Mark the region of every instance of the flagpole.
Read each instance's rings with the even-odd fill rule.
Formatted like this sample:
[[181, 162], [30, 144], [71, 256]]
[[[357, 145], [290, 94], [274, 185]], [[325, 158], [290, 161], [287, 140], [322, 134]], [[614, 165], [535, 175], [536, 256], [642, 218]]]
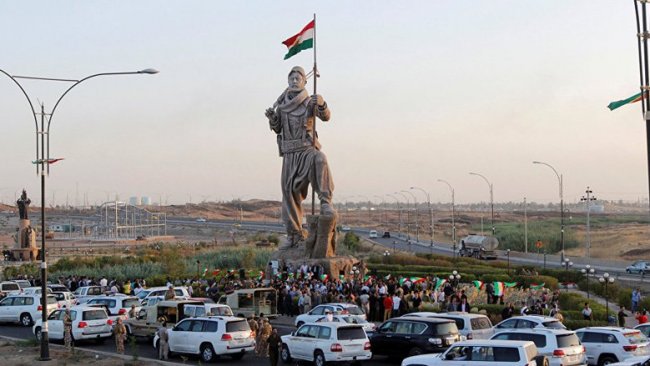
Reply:
[[[314, 12], [313, 17], [314, 27], [313, 48], [314, 52], [313, 53], [314, 60], [313, 69], [313, 83], [314, 95], [317, 95], [317, 83], [318, 73], [317, 69], [316, 44], [316, 15]], [[313, 131], [312, 144], [315, 148], [316, 145], [315, 143], [317, 137], [316, 126], [318, 107], [317, 101], [313, 107]], [[312, 215], [315, 215], [315, 194], [314, 183], [312, 183]]]
[[[648, 89], [649, 84], [648, 53], [648, 28], [647, 23], [646, 2], [642, 0], [642, 18], [643, 32], [638, 36], [643, 38], [643, 67], [640, 71], [642, 76], [642, 90], [644, 98], [643, 99], [647, 98], [650, 92]], [[643, 105], [645, 107], [643, 117], [646, 123], [646, 141], [647, 149], [648, 171], [648, 177], [649, 191], [650, 189], [650, 116], [648, 113], [648, 101], [646, 100]], [[650, 203], [650, 195], [649, 197], [649, 205]]]

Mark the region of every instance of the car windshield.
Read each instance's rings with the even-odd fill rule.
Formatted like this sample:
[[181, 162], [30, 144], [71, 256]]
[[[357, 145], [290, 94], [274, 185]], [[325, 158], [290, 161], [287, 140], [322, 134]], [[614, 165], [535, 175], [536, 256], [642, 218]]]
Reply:
[[566, 327], [559, 321], [556, 320], [554, 321], [543, 322], [542, 324], [545, 328], [556, 329], [566, 329]]
[[364, 314], [358, 306], [351, 306], [349, 307], [345, 307], [344, 310], [353, 315], [362, 315]]
[[472, 318], [470, 322], [471, 322], [472, 329], [477, 330], [485, 329], [489, 329], [493, 327], [488, 317], [479, 317], [477, 318]]
[[436, 324], [435, 327], [435, 333], [438, 334], [456, 334], [458, 333], [458, 329], [455, 322], [452, 322], [448, 323], [444, 323]]
[[636, 332], [625, 333], [624, 336], [630, 343], [631, 344], [636, 344], [646, 342], [649, 340], [639, 331], [638, 331]]
[[122, 305], [123, 308], [129, 308], [133, 305], [134, 305], [139, 308], [140, 304], [137, 298], [131, 298], [129, 299], [124, 299]]
[[47, 301], [47, 304], [57, 304], [58, 302], [55, 296], [51, 295], [46, 297]]
[[20, 289], [21, 288], [17, 285], [19, 284], [11, 283], [6, 283], [2, 285], [3, 290], [6, 291], [19, 291]]
[[92, 320], [107, 319], [108, 317], [105, 311], [103, 310], [89, 310], [83, 312], [83, 320]]
[[342, 327], [337, 329], [337, 336], [338, 340], [348, 340], [363, 339], [367, 338], [365, 331], [360, 327]]
[[230, 308], [228, 307], [214, 307], [210, 309], [209, 315], [212, 316], [233, 316], [233, 314]]
[[136, 296], [141, 299], [143, 299], [152, 291], [150, 290], [141, 290]]
[[570, 333], [572, 334], [557, 335], [557, 339], [558, 347], [560, 348], [577, 346], [581, 345], [579, 339], [575, 333]]
[[226, 323], [226, 333], [235, 332], [247, 331], [251, 329], [250, 328], [247, 321], [243, 320], [239, 320], [235, 321], [230, 321]]

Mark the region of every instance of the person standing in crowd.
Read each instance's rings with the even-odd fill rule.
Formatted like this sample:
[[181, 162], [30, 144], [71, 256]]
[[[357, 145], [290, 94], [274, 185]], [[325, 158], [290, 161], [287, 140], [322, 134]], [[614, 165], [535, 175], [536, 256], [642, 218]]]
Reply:
[[505, 307], [503, 309], [501, 313], [502, 319], [503, 320], [511, 318], [514, 314], [514, 307], [512, 303], [507, 303], [509, 304]]
[[415, 292], [412, 298], [413, 309], [418, 312], [422, 303], [422, 299], [419, 291], [415, 291]]
[[618, 323], [619, 327], [625, 327], [625, 318], [629, 316], [625, 312], [625, 307], [623, 306], [621, 306], [618, 313], [617, 314]]
[[168, 336], [167, 322], [163, 320], [161, 326], [157, 331], [158, 336], [160, 341], [159, 346], [159, 354], [158, 356], [160, 360], [168, 360], [169, 348], [168, 344], [168, 340], [169, 334]]
[[583, 319], [586, 320], [593, 320], [592, 314], [592, 310], [589, 306], [589, 302], [585, 302], [584, 307], [582, 311]]
[[639, 312], [637, 312], [636, 319], [638, 322], [638, 324], [642, 324], [648, 322], [647, 311], [644, 309]]
[[131, 308], [128, 313], [128, 317], [134, 319], [137, 317], [136, 309], [136, 305], [132, 303]]
[[367, 292], [366, 290], [363, 290], [361, 295], [359, 297], [359, 303], [360, 301], [362, 311], [366, 314], [367, 319], [370, 319], [369, 315], [370, 311], [370, 306], [369, 301], [370, 297]]
[[311, 297], [311, 295], [308, 290], [304, 290], [303, 293], [303, 313], [308, 313], [311, 309], [312, 302]]
[[278, 362], [279, 355], [281, 343], [281, 339], [276, 328], [272, 328], [271, 334], [268, 338], [267, 343], [268, 341], [268, 355], [270, 362], [270, 366], [277, 366]]
[[631, 310], [632, 312], [636, 312], [638, 310], [638, 306], [641, 300], [641, 292], [639, 288], [637, 288], [632, 292], [631, 301], [631, 306], [632, 304]]
[[248, 322], [251, 330], [252, 336], [255, 339], [257, 339], [258, 329], [259, 331], [258, 323], [255, 318], [254, 315]]
[[260, 357], [267, 357], [268, 353], [268, 339], [272, 332], [272, 328], [267, 318], [263, 318], [262, 325], [260, 331], [259, 344], [257, 348], [259, 358]]
[[393, 297], [392, 298], [392, 317], [399, 317], [400, 315], [399, 316], [400, 309], [401, 299], [398, 294], [399, 293], [394, 293]]
[[384, 298], [383, 302], [384, 310], [384, 321], [388, 320], [391, 316], [391, 314], [393, 307], [393, 303], [392, 299], [390, 295], [386, 295]]
[[168, 288], [165, 293], [164, 298], [166, 300], [173, 300], [175, 297], [175, 291], [174, 293], [173, 285], [169, 284], [171, 285], [168, 285]]
[[125, 349], [124, 348], [124, 343], [126, 339], [126, 328], [123, 323], [122, 318], [118, 317], [115, 325], [113, 331], [115, 339], [116, 345], [116, 350], [118, 354], [124, 354]]

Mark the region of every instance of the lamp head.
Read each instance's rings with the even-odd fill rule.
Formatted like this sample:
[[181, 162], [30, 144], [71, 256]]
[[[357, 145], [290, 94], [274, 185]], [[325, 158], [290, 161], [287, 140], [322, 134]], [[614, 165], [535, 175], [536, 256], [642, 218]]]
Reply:
[[138, 73], [143, 74], [155, 74], [159, 73], [159, 71], [153, 68], [148, 68], [146, 69], [145, 69], [138, 71]]
[[605, 282], [605, 278], [601, 277], [597, 280], [599, 280], [599, 282], [604, 283]]
[[609, 280], [610, 283], [614, 283], [615, 279], [612, 277], [610, 277]]

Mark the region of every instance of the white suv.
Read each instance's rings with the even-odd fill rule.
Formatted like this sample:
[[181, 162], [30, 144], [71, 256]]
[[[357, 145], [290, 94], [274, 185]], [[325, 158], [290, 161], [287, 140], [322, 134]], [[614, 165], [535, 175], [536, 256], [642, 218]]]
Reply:
[[296, 317], [295, 324], [298, 327], [306, 323], [312, 323], [325, 316], [325, 312], [329, 311], [335, 314], [349, 314], [364, 320], [366, 320], [366, 316], [360, 308], [356, 304], [340, 303], [329, 303], [325, 304], [322, 304], [315, 307], [309, 312]]
[[[100, 342], [112, 336], [112, 330], [113, 322], [108, 316], [105, 310], [102, 308], [83, 306], [78, 306], [70, 309], [70, 314], [72, 321], [72, 334], [73, 340], [88, 340], [93, 339]], [[57, 310], [48, 317], [48, 338], [55, 339], [64, 340], [64, 327], [63, 322], [65, 314], [65, 310]], [[42, 320], [38, 319], [33, 327], [33, 333], [38, 340], [41, 341]]]
[[[158, 287], [147, 288], [140, 291], [136, 296], [141, 300], [151, 297], [164, 296], [169, 287], [162, 286]], [[174, 287], [175, 299], [186, 300], [190, 298], [189, 292], [188, 292], [186, 287], [181, 286]]]
[[[41, 295], [16, 295], [14, 296], [9, 296], [0, 301], [0, 322], [10, 322], [19, 323], [25, 326], [31, 326], [34, 320], [42, 317]], [[47, 295], [47, 311], [48, 315], [59, 308], [57, 300], [53, 295]]]
[[514, 328], [539, 328], [562, 329], [567, 329], [558, 319], [549, 316], [529, 315], [525, 315], [523, 316], [516, 316], [502, 321], [495, 326], [495, 331], [506, 330]]
[[461, 312], [435, 313], [434, 312], [417, 312], [413, 313], [408, 313], [406, 316], [449, 319], [455, 321], [460, 334], [466, 337], [466, 339], [489, 339], [494, 333], [493, 327], [491, 321], [486, 315]]
[[601, 366], [611, 363], [622, 361], [630, 357], [648, 355], [650, 352], [649, 341], [639, 330], [615, 327], [587, 327], [576, 330], [576, 332], [586, 350], [588, 364]]
[[21, 293], [21, 289], [17, 282], [9, 281], [2, 281], [4, 282], [0, 282], [0, 295], [4, 297], [4, 296], [11, 295], [16, 295]]
[[[228, 355], [237, 360], [241, 359], [245, 353], [254, 350], [255, 341], [247, 321], [242, 317], [218, 317], [187, 318], [178, 323], [168, 331], [168, 343], [170, 353], [198, 354], [203, 362], [210, 362], [222, 355]], [[156, 332], [153, 342], [155, 348], [159, 348], [159, 338]]]
[[402, 361], [401, 366], [494, 366], [498, 365], [503, 366], [541, 366], [546, 364], [544, 355], [538, 358], [538, 353], [535, 344], [529, 341], [506, 341], [484, 340], [468, 340], [466, 341], [456, 342], [443, 353], [419, 355], [406, 358]]
[[139, 299], [134, 296], [97, 296], [89, 299], [86, 304], [89, 306], [100, 306], [106, 309], [109, 316], [122, 316], [123, 319], [128, 317], [127, 315], [130, 310], [132, 305], [136, 305], [136, 314], [138, 313], [141, 307]]
[[371, 345], [362, 326], [343, 323], [326, 322], [328, 323], [316, 323], [304, 324], [296, 331], [289, 335], [281, 336], [282, 341], [281, 358], [284, 363], [291, 363], [293, 358], [300, 360], [313, 361], [315, 366], [323, 366], [327, 363], [336, 362], [350, 362], [366, 360], [372, 358]]
[[586, 363], [586, 352], [575, 332], [570, 330], [548, 329], [541, 329], [520, 329], [506, 330], [496, 334], [490, 339], [495, 340], [526, 341], [533, 341], [538, 349], [538, 353], [547, 357], [551, 366], [563, 366], [582, 365]]

